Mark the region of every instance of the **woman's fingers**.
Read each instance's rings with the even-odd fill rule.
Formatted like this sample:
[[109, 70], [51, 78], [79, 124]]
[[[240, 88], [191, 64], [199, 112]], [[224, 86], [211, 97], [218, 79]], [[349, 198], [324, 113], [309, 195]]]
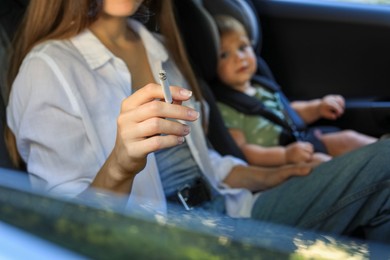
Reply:
[[309, 163], [301, 163], [299, 164], [289, 165], [285, 167], [284, 171], [288, 178], [294, 176], [304, 176], [308, 175], [311, 171], [313, 169], [314, 165]]
[[[121, 107], [122, 111], [126, 111], [134, 109], [144, 104], [156, 99], [163, 100], [164, 98], [162, 87], [158, 84], [150, 83], [135, 92], [124, 100]], [[192, 91], [180, 87], [174, 86], [170, 87], [172, 97], [175, 102], [186, 101], [192, 97]]]
[[[125, 166], [131, 162], [142, 162], [149, 153], [162, 149], [174, 146], [184, 142], [184, 138], [190, 131], [189, 126], [173, 121], [160, 118], [152, 118], [154, 119], [147, 120], [141, 123], [135, 123], [123, 122], [126, 124], [118, 124], [118, 130], [117, 143], [116, 147], [118, 152], [118, 157], [122, 158], [121, 161], [125, 168], [135, 166]], [[124, 152], [120, 152], [121, 149]]]
[[121, 112], [117, 120], [117, 137], [115, 149], [115, 155], [124, 169], [133, 168], [140, 169], [144, 166], [147, 155], [152, 152], [177, 145], [184, 142], [184, 137], [190, 133], [190, 127], [179, 122], [177, 120], [190, 121], [194, 121], [199, 117], [199, 113], [193, 109], [188, 107], [182, 106], [181, 103], [191, 98], [192, 92], [182, 88], [171, 86], [170, 89], [172, 93], [173, 103], [171, 104], [161, 101], [164, 97], [161, 86], [156, 84], [149, 84], [134, 93], [123, 101], [121, 107]]
[[146, 156], [150, 153], [158, 150], [171, 147], [182, 143], [185, 142], [185, 138], [183, 136], [169, 135], [155, 135], [157, 136], [152, 136], [139, 141], [133, 142], [132, 141], [131, 146], [128, 146], [128, 155], [133, 158], [142, 158]]
[[298, 163], [300, 164], [295, 164], [285, 165], [280, 167], [276, 167], [271, 170], [269, 170], [265, 177], [263, 176], [266, 179], [262, 182], [265, 182], [264, 186], [268, 188], [271, 188], [280, 184], [284, 182], [290, 178], [294, 176], [305, 176], [309, 175], [313, 167], [313, 166], [307, 163]]
[[199, 112], [191, 108], [176, 104], [170, 104], [160, 101], [154, 100], [147, 103], [143, 104], [138, 107], [131, 110], [126, 110], [128, 111], [122, 113], [124, 120], [130, 119], [136, 122], [141, 122], [153, 117], [166, 118], [178, 119], [186, 121], [193, 121], [199, 118]]
[[125, 139], [132, 140], [138, 140], [161, 134], [166, 135], [187, 136], [190, 132], [190, 127], [175, 121], [169, 120], [162, 118], [152, 118], [140, 123], [121, 127], [123, 130], [123, 135]]

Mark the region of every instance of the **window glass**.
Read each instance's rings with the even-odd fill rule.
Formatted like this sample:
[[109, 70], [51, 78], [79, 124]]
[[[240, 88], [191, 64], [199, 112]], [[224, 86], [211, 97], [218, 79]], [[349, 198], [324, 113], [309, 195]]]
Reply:
[[389, 5], [390, 4], [390, 0], [321, 0], [324, 1], [331, 1], [348, 2], [364, 3], [371, 4], [385, 4]]

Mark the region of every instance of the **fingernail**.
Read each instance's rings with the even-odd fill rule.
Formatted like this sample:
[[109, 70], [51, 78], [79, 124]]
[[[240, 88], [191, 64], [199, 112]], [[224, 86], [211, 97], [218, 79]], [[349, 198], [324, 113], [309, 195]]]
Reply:
[[184, 127], [184, 133], [182, 134], [187, 135], [190, 133], [190, 127], [186, 125]]
[[197, 119], [199, 116], [199, 112], [194, 110], [190, 110], [189, 109], [188, 114], [191, 118]]
[[180, 93], [182, 96], [191, 97], [192, 95], [192, 91], [186, 89], [182, 89], [181, 88]]
[[184, 143], [185, 139], [184, 137], [178, 137], [178, 144], [180, 144]]

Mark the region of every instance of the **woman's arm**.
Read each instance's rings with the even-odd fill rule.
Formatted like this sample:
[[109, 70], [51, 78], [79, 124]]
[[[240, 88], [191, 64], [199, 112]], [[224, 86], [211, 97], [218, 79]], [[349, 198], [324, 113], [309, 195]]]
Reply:
[[[65, 197], [74, 197], [86, 190], [90, 186], [122, 194], [130, 192], [132, 182], [136, 174], [145, 167], [147, 154], [156, 150], [176, 145], [184, 140], [184, 136], [190, 132], [188, 126], [165, 118], [174, 118], [190, 121], [196, 120], [198, 113], [192, 109], [180, 105], [182, 101], [187, 100], [191, 97], [191, 92], [178, 87], [171, 87], [172, 94], [175, 100], [174, 105], [159, 101], [164, 96], [160, 86], [156, 84], [150, 84], [123, 100], [118, 120], [112, 119], [109, 124], [117, 122], [117, 126], [101, 127], [103, 129], [117, 129], [113, 136], [101, 135], [114, 141], [112, 145], [103, 146], [97, 133], [99, 125], [103, 121], [93, 124], [84, 107], [86, 104], [73, 93], [79, 94], [77, 86], [81, 83], [67, 76], [68, 81], [61, 80], [63, 71], [51, 69], [56, 63], [51, 60], [49, 56], [40, 56], [26, 61], [14, 83], [7, 111], [8, 124], [17, 139], [19, 152], [27, 164], [32, 186], [37, 189], [42, 190]], [[117, 113], [106, 113], [110, 116]]]
[[288, 179], [293, 176], [305, 176], [309, 174], [311, 170], [315, 165], [313, 164], [296, 164], [292, 165], [288, 165], [279, 167], [271, 167], [263, 168], [265, 167], [247, 166], [235, 166], [223, 181], [232, 188], [244, 188], [249, 190], [255, 192], [266, 190], [276, 186], [282, 183]]

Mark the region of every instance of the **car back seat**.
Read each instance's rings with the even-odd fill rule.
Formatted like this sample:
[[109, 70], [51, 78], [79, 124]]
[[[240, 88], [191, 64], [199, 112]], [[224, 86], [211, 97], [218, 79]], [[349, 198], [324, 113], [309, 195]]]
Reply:
[[8, 94], [5, 88], [5, 77], [7, 65], [7, 56], [9, 52], [10, 41], [12, 38], [21, 19], [28, 2], [27, 0], [1, 0], [0, 3], [0, 95], [0, 163], [0, 167], [7, 168], [15, 168], [11, 162], [6, 148], [4, 136], [4, 131], [6, 124], [6, 106]]

